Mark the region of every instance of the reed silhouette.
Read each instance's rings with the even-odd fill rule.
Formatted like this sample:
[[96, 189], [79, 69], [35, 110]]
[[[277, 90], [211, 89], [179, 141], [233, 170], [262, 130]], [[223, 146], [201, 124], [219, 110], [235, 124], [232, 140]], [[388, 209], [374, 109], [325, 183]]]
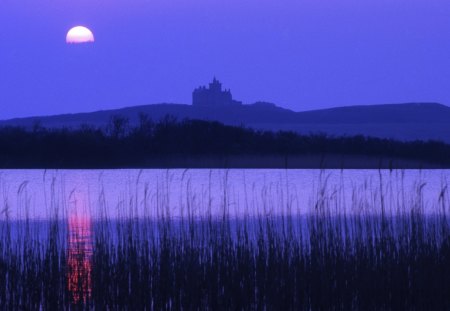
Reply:
[[[340, 193], [328, 188], [325, 176], [313, 196], [308, 213], [298, 214], [289, 201], [261, 196], [261, 205], [254, 211], [244, 209], [240, 217], [230, 216], [230, 196], [224, 186], [220, 213], [212, 213], [209, 202], [204, 210], [196, 210], [196, 199], [186, 193], [182, 217], [171, 216], [172, 206], [162, 192], [153, 205], [144, 205], [155, 212], [150, 216], [137, 216], [134, 211], [139, 201], [135, 198], [126, 199], [128, 208], [120, 218], [109, 217], [100, 193], [97, 208], [101, 215], [92, 220], [67, 218], [65, 212], [55, 212], [49, 221], [3, 219], [1, 223], [0, 250], [0, 308], [5, 309], [55, 309], [214, 310], [429, 310], [444, 310], [450, 308], [450, 265], [449, 203], [447, 186], [443, 185], [433, 209], [425, 211], [426, 203], [423, 197], [423, 183], [418, 182], [414, 192], [394, 191], [392, 184], [385, 182], [380, 174], [379, 187], [362, 192], [355, 188], [351, 202], [344, 203]], [[54, 209], [62, 209], [52, 197]], [[45, 231], [44, 238], [32, 232]], [[282, 213], [270, 213], [276, 206]]]

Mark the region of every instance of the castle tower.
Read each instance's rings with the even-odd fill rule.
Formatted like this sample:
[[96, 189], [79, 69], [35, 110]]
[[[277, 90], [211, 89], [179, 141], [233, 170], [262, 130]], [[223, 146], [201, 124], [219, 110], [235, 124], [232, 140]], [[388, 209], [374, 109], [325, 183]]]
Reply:
[[241, 105], [242, 103], [238, 101], [233, 100], [230, 90], [222, 90], [222, 84], [214, 77], [212, 82], [209, 84], [208, 88], [202, 86], [198, 88], [193, 91], [193, 105], [198, 106], [220, 106], [237, 105]]
[[212, 83], [209, 83], [209, 90], [212, 92], [214, 92], [218, 93], [222, 92], [222, 85], [214, 76]]

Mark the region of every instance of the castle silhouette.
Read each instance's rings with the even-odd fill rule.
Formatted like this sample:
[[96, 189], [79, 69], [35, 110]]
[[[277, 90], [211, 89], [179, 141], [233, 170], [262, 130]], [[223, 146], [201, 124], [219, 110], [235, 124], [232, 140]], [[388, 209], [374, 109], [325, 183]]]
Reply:
[[193, 91], [193, 99], [192, 104], [196, 106], [215, 106], [238, 105], [242, 105], [242, 102], [233, 100], [232, 95], [229, 89], [222, 90], [222, 84], [214, 77], [213, 81], [209, 85], [208, 87], [202, 86], [198, 88]]

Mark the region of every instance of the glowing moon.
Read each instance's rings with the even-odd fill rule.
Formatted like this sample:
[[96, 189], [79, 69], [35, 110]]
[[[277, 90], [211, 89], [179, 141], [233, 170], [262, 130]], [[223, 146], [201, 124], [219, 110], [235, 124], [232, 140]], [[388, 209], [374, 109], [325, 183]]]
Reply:
[[66, 43], [74, 43], [72, 44], [85, 43], [94, 42], [94, 36], [92, 32], [92, 31], [85, 27], [81, 26], [78, 26], [71, 28], [68, 32], [66, 36]]

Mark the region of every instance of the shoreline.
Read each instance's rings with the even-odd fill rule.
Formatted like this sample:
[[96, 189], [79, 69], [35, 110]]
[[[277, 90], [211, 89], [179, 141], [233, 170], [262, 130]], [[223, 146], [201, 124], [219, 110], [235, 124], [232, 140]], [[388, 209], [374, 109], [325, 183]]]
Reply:
[[98, 165], [98, 163], [89, 163], [89, 160], [82, 160], [78, 163], [67, 163], [65, 160], [57, 161], [50, 165], [46, 164], [34, 163], [19, 165], [17, 163], [8, 165], [7, 160], [0, 164], [0, 169], [450, 169], [450, 165], [409, 159], [376, 156], [354, 155], [311, 155], [230, 155], [226, 156], [202, 155], [193, 156], [179, 155], [162, 156], [162, 155], [149, 157], [143, 161], [137, 161], [134, 163], [108, 163], [104, 165]]

